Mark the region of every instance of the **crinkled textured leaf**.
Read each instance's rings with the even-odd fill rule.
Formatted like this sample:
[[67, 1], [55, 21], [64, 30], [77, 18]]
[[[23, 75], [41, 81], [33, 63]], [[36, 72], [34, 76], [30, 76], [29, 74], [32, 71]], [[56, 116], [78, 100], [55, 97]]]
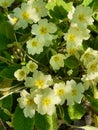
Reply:
[[75, 56], [71, 56], [67, 58], [67, 60], [66, 58], [64, 62], [67, 67], [70, 68], [77, 68], [79, 66], [79, 62], [77, 58]]
[[63, 0], [57, 0], [57, 4], [58, 6], [62, 6], [67, 12], [71, 10], [72, 6], [73, 3], [71, 2], [67, 3]]
[[13, 78], [11, 79], [16, 78], [14, 76], [14, 72], [21, 67], [19, 66], [21, 65], [10, 65], [12, 66], [5, 67], [0, 73], [0, 77], [5, 78], [11, 78], [9, 79]]
[[9, 23], [6, 21], [4, 21], [0, 23], [0, 35], [2, 35], [6, 37], [7, 39], [14, 40], [14, 33], [13, 26]]
[[68, 11], [70, 11], [72, 7], [72, 2], [67, 3], [63, 0], [58, 0], [55, 2], [51, 2], [47, 4], [47, 8], [48, 8], [50, 14], [53, 18], [62, 19], [66, 18], [67, 16]]
[[64, 119], [66, 123], [71, 124], [72, 121], [69, 116], [68, 109], [67, 108], [63, 108], [64, 112]]
[[0, 51], [3, 51], [7, 49], [7, 44], [9, 43], [9, 39], [8, 39], [3, 35], [0, 34]]
[[84, 0], [82, 4], [85, 6], [87, 6], [91, 4], [94, 0]]
[[33, 119], [24, 117], [23, 110], [18, 107], [20, 106], [17, 106], [14, 114], [13, 120], [14, 130], [33, 130], [34, 124], [34, 119], [32, 118]]
[[98, 11], [98, 0], [94, 0], [93, 7], [94, 12], [95, 10]]
[[86, 112], [84, 107], [80, 104], [76, 104], [72, 106], [70, 106], [68, 107], [68, 111], [69, 115], [72, 120], [77, 120], [82, 118], [85, 113]]
[[1, 100], [0, 102], [2, 102], [2, 107], [8, 109], [10, 112], [11, 110], [13, 101], [12, 96], [12, 95], [9, 96]]
[[41, 115], [37, 113], [35, 117], [35, 125], [37, 129], [38, 130], [57, 130], [57, 117], [55, 113], [53, 116], [45, 115]]
[[[12, 110], [12, 106], [13, 100], [11, 95], [7, 97], [2, 100], [0, 100], [0, 106], [5, 109], [9, 109], [7, 110], [10, 111]], [[4, 120], [5, 121], [7, 121], [9, 118], [9, 116], [3, 111], [4, 110], [0, 108], [0, 118]]]
[[9, 90], [10, 86], [11, 87], [13, 79], [12, 81], [12, 79], [4, 78], [0, 83], [0, 90], [1, 92]]

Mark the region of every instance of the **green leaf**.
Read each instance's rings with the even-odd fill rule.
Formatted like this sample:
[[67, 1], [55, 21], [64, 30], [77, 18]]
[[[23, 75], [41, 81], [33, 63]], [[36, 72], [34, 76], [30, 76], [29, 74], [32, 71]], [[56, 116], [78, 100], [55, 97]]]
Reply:
[[67, 3], [63, 0], [57, 0], [57, 5], [60, 6], [62, 6], [68, 13], [71, 9], [73, 4], [72, 2]]
[[67, 58], [64, 62], [67, 67], [73, 69], [73, 68], [77, 68], [79, 66], [79, 62], [77, 58], [75, 56], [71, 56]]
[[46, 4], [46, 8], [49, 10], [53, 10], [56, 5], [56, 2], [51, 2]]
[[98, 99], [96, 99], [89, 95], [86, 95], [87, 100], [89, 101], [92, 109], [98, 113]]
[[1, 100], [0, 101], [0, 105], [2, 109], [0, 109], [0, 118], [4, 120], [5, 121], [7, 121], [9, 119], [9, 115], [7, 113], [6, 114], [4, 110], [6, 109], [11, 112], [12, 108], [13, 98], [12, 100], [12, 95], [9, 96]]
[[[96, 36], [96, 38], [95, 36], [92, 44], [92, 48], [96, 50], [98, 50], [98, 36]], [[94, 44], [93, 45], [93, 43], [94, 43]]]
[[0, 11], [0, 23], [6, 20], [6, 18], [4, 14]]
[[1, 91], [5, 91], [9, 90], [12, 84], [13, 80], [11, 79], [6, 78], [2, 79], [2, 81], [0, 83], [0, 91], [3, 92]]
[[5, 128], [1, 125], [1, 121], [0, 123], [0, 130], [5, 130]]
[[14, 76], [14, 72], [21, 67], [19, 66], [21, 65], [13, 65], [9, 66], [3, 69], [0, 73], [0, 77], [5, 78], [11, 78], [9, 79], [16, 78]]
[[36, 112], [35, 119], [35, 125], [37, 129], [38, 130], [57, 130], [57, 118], [56, 114], [52, 115], [53, 116], [45, 115], [41, 115], [37, 113]]
[[67, 15], [67, 11], [65, 10], [64, 9], [62, 6], [56, 6], [55, 5], [54, 10], [50, 10], [50, 14], [53, 18], [60, 19], [64, 19]]
[[4, 112], [0, 107], [0, 117], [5, 123], [8, 119], [9, 121], [9, 116], [5, 113]]
[[18, 107], [20, 106], [17, 106], [14, 114], [13, 119], [14, 130], [33, 130], [34, 124], [34, 119], [32, 118], [33, 119], [24, 117], [23, 110]]
[[0, 23], [0, 35], [2, 35], [6, 37], [7, 39], [11, 39], [11, 41], [14, 40], [14, 33], [13, 26], [9, 23], [6, 21], [4, 21]]
[[3, 35], [0, 34], [0, 51], [6, 50], [7, 48], [7, 44], [9, 43], [9, 39], [8, 39]]
[[78, 120], [82, 118], [85, 113], [86, 112], [84, 107], [80, 104], [76, 104], [72, 106], [70, 106], [68, 107], [68, 111], [69, 115], [72, 120]]
[[46, 5], [48, 6], [46, 6], [49, 11], [50, 15], [54, 18], [59, 19], [63, 19], [67, 17], [67, 13], [71, 10], [72, 6], [72, 2], [67, 3], [63, 0], [58, 0], [55, 2], [51, 2]]
[[27, 41], [27, 40], [30, 35], [30, 33], [26, 33], [28, 34], [22, 34], [24, 35], [20, 36], [19, 41], [22, 42]]
[[64, 119], [67, 124], [71, 124], [72, 122], [72, 121], [69, 116], [68, 109], [67, 108], [63, 108], [64, 112]]
[[98, 11], [98, 0], [94, 0], [93, 7], [93, 9], [94, 11]]
[[12, 95], [11, 95], [9, 96], [8, 96], [5, 98], [1, 100], [2, 104], [2, 107], [8, 109], [10, 112], [12, 108], [13, 99], [12, 101]]
[[12, 25], [8, 22], [7, 23], [7, 19], [6, 19], [4, 15], [3, 17], [3, 15], [0, 11], [0, 51], [3, 50], [7, 49], [7, 44], [13, 41], [14, 39], [14, 30]]
[[85, 6], [87, 6], [91, 4], [94, 0], [84, 0], [82, 4]]

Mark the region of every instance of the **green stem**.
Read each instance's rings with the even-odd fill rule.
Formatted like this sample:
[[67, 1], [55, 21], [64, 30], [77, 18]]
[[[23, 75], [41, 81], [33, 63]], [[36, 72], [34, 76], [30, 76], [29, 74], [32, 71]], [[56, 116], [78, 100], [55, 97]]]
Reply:
[[4, 62], [9, 65], [12, 65], [12, 62], [6, 58], [1, 56], [0, 55], [0, 60]]

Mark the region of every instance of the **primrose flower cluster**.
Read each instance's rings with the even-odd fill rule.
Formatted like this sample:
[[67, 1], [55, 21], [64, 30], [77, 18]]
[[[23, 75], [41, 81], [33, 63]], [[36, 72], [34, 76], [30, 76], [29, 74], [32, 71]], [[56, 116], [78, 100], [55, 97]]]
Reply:
[[[29, 117], [32, 118], [35, 114], [36, 111], [42, 115], [49, 114], [47, 115], [52, 115], [56, 112], [56, 108], [58, 105], [62, 105], [65, 103], [68, 105], [73, 105], [76, 103], [80, 104], [83, 97], [83, 93], [89, 88], [91, 80], [96, 82], [97, 84], [98, 74], [98, 62], [97, 58], [98, 56], [98, 52], [93, 50], [94, 49], [89, 48], [82, 54], [84, 55], [79, 56], [79, 58], [77, 54], [79, 50], [83, 50], [82, 45], [83, 40], [88, 40], [90, 36], [90, 31], [88, 28], [88, 26], [93, 24], [92, 11], [89, 7], [85, 7], [82, 5], [78, 5], [76, 8], [72, 7], [72, 10], [67, 14], [71, 24], [70, 27], [67, 32], [63, 34], [65, 44], [66, 46], [66, 54], [58, 52], [50, 57], [49, 62], [50, 68], [56, 73], [60, 68], [64, 68], [65, 66], [64, 62], [68, 56], [73, 55], [74, 55], [80, 59], [84, 66], [86, 71], [85, 70], [86, 75], [83, 75], [81, 79], [82, 82], [78, 82], [78, 83], [74, 80], [73, 79], [69, 80], [60, 80], [57, 82], [55, 81], [53, 76], [47, 72], [46, 73], [41, 70], [37, 62], [29, 60], [22, 68], [15, 71], [14, 75], [17, 79], [19, 81], [23, 81], [24, 85], [26, 89], [22, 90], [20, 94], [20, 96], [17, 100], [19, 104], [20, 108], [22, 108], [24, 113], [25, 117]], [[13, 12], [13, 14], [9, 14], [8, 18], [14, 25], [16, 30], [20, 28], [24, 29], [30, 25], [31, 25], [31, 35], [27, 41], [26, 42], [26, 48], [29, 55], [33, 56], [41, 54], [44, 50], [44, 48], [48, 48], [53, 46], [54, 44], [53, 40], [57, 39], [57, 31], [58, 29], [56, 25], [48, 20], [46, 17], [48, 14], [45, 4], [42, 0], [30, 0], [26, 3], [22, 3], [20, 8], [15, 8]]]
[[84, 65], [86, 70], [85, 69], [86, 73], [84, 76], [83, 74], [82, 81], [85, 82], [86, 89], [88, 89], [91, 84], [96, 86], [98, 82], [98, 51], [91, 49], [93, 48], [88, 48], [81, 57], [81, 61], [82, 61]]
[[[30, 92], [24, 89], [24, 91], [23, 89], [20, 95], [21, 97], [17, 99], [21, 108], [22, 108], [24, 113], [25, 117], [29, 117], [32, 118], [35, 114], [36, 111], [43, 115], [46, 114], [52, 115], [53, 114], [56, 112], [56, 106], [58, 105], [62, 105], [66, 102], [64, 101], [67, 100], [67, 105], [74, 105], [75, 101], [77, 103], [81, 103], [81, 100], [83, 96], [84, 88], [82, 83], [78, 83], [78, 84], [73, 80], [67, 81], [66, 84], [62, 81], [58, 83], [55, 83], [53, 80], [52, 76], [49, 74], [45, 75], [42, 71], [38, 71], [38, 65], [35, 63], [31, 61], [30, 61], [25, 65], [27, 66], [21, 67], [23, 68], [17, 70], [14, 74], [17, 79], [17, 80], [22, 81], [24, 80], [25, 82], [24, 83], [25, 87], [30, 89]], [[32, 72], [32, 76], [31, 74]]]
[[[23, 2], [21, 5], [21, 7], [17, 7], [13, 10], [13, 14], [9, 14], [8, 17], [11, 23], [12, 24], [13, 24], [15, 29], [17, 30], [17, 29], [21, 28], [26, 29], [24, 28], [28, 27], [28, 24], [37, 23], [41, 18], [42, 17], [48, 16], [47, 15], [47, 9], [45, 7], [45, 2], [44, 4], [43, 0], [37, 0], [39, 1], [31, 0], [27, 1], [29, 2]], [[2, 2], [2, 5], [4, 5], [4, 2]], [[6, 0], [5, 0], [6, 2], [8, 1]], [[12, 1], [13, 3], [13, 0]]]
[[71, 25], [67, 33], [65, 33], [64, 38], [66, 42], [66, 50], [69, 55], [75, 54], [77, 57], [77, 51], [82, 49], [82, 44], [83, 40], [88, 40], [90, 36], [90, 34], [89, 36], [90, 31], [87, 27], [89, 26], [87, 25], [92, 25], [94, 20], [93, 21], [92, 14], [92, 9], [91, 11], [90, 7], [85, 7], [81, 5], [80, 5], [76, 7], [76, 10], [73, 6], [72, 9], [69, 13], [68, 16], [69, 20], [70, 18], [71, 24]]

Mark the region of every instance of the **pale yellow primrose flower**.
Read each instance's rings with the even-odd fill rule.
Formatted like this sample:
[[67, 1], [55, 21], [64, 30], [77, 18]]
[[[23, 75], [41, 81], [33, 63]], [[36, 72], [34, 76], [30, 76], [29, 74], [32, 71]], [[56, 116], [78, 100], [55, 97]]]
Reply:
[[90, 35], [89, 36], [90, 30], [87, 29], [83, 27], [81, 28], [76, 24], [75, 23], [71, 23], [71, 27], [69, 29], [67, 33], [65, 33], [64, 38], [66, 41], [66, 50], [69, 56], [70, 55], [75, 55], [77, 58], [79, 56], [78, 51], [79, 50], [83, 50], [82, 43], [83, 40], [85, 40], [89, 39]]
[[90, 86], [96, 86], [98, 81], [98, 73], [90, 73], [92, 74], [88, 74], [82, 75], [81, 81], [82, 80], [83, 81], [83, 85], [85, 90], [88, 90]]
[[35, 98], [34, 99], [34, 100], [37, 105], [37, 109], [38, 113], [40, 113], [42, 115], [48, 114], [49, 115], [53, 115], [56, 111], [56, 106], [55, 105], [60, 103], [60, 98], [59, 97], [55, 95], [54, 91], [50, 88], [45, 88], [42, 94], [37, 94]]
[[93, 10], [89, 7], [85, 7], [81, 5], [78, 5], [75, 10], [73, 16], [72, 21], [73, 23], [77, 23], [79, 27], [87, 27], [87, 25], [92, 25], [94, 21], [92, 17], [92, 12]]
[[34, 77], [27, 77], [25, 81], [25, 86], [28, 87], [32, 88], [33, 89], [44, 89], [52, 85], [53, 84], [53, 80], [51, 76], [52, 75], [43, 75], [45, 74], [40, 71], [36, 71], [38, 70], [34, 71], [33, 76]]
[[98, 72], [96, 72], [92, 73], [83, 75], [82, 80], [84, 83], [87, 82], [89, 86], [94, 86], [95, 85], [96, 86], [98, 82]]
[[2, 6], [4, 8], [10, 7], [11, 5], [15, 0], [0, 0], [0, 6]]
[[87, 50], [82, 54], [84, 55], [82, 55], [80, 60], [82, 61], [84, 65], [86, 65], [93, 60], [98, 58], [98, 51], [94, 50], [91, 48], [87, 48]]
[[32, 55], [37, 54], [41, 54], [39, 53], [43, 52], [43, 48], [45, 44], [43, 43], [45, 42], [40, 41], [36, 36], [35, 38], [31, 38], [31, 39], [27, 41], [26, 46], [28, 50], [28, 53]]
[[34, 72], [38, 67], [38, 66], [35, 62], [29, 61], [26, 65], [26, 66], [30, 72]]
[[54, 55], [51, 57], [49, 62], [52, 67], [54, 70], [58, 70], [62, 67], [64, 67], [64, 62], [65, 56], [63, 54], [57, 53], [59, 54]]
[[52, 40], [54, 39], [53, 33], [55, 33], [57, 29], [56, 25], [53, 23], [47, 21], [49, 20], [45, 19], [41, 19], [38, 23], [39, 24], [33, 24], [32, 27], [31, 32], [32, 34], [37, 36], [39, 40], [45, 43], [45, 46], [50, 46], [48, 45], [52, 44]]
[[73, 29], [73, 30], [80, 38], [84, 40], [88, 40], [90, 36], [89, 32], [90, 34], [90, 30], [86, 28], [78, 26], [77, 24], [73, 23], [71, 23], [71, 27], [69, 28]]
[[61, 100], [59, 104], [62, 105], [64, 104], [66, 97], [66, 91], [65, 86], [66, 88], [65, 83], [61, 82], [62, 83], [55, 83], [53, 88], [55, 93], [60, 99]]
[[21, 26], [23, 29], [27, 27], [29, 22], [31, 24], [34, 22], [38, 22], [39, 19], [36, 13], [36, 10], [32, 8], [29, 4], [25, 3], [22, 3], [21, 6], [21, 8], [18, 7], [14, 9], [14, 16], [18, 18], [18, 21], [16, 25], [17, 25], [19, 29]]
[[98, 73], [98, 59], [97, 58], [89, 62], [87, 63], [89, 64], [85, 65], [85, 66], [87, 70], [87, 72], [88, 74], [96, 72]]
[[74, 47], [80, 47], [82, 45], [83, 37], [78, 31], [76, 28], [70, 27], [67, 33], [65, 33], [64, 38], [66, 40], [66, 44], [69, 48], [69, 46]]
[[27, 75], [27, 70], [24, 68], [23, 68], [16, 70], [14, 73], [14, 75], [17, 79], [19, 81], [25, 80]]
[[67, 105], [74, 105], [74, 103], [81, 103], [81, 100], [83, 96], [84, 88], [82, 83], [78, 83], [78, 84], [73, 80], [68, 81], [66, 83], [66, 88], [65, 86], [66, 91], [66, 95]]
[[44, 0], [36, 0], [38, 1], [35, 0], [31, 1], [33, 0], [29, 0], [28, 2], [32, 7], [33, 8], [35, 9], [37, 14], [40, 20], [41, 17], [43, 17], [47, 16], [47, 9], [45, 8], [46, 4], [46, 3], [42, 1]]
[[21, 97], [17, 99], [18, 102], [21, 109], [22, 107], [23, 111], [25, 117], [29, 117], [32, 118], [35, 114], [36, 107], [37, 107], [34, 101], [35, 93], [34, 92], [31, 94], [26, 91], [27, 90], [22, 90], [21, 94], [20, 92]]
[[72, 47], [71, 45], [69, 46], [68, 44], [66, 47], [66, 53], [67, 51], [66, 57], [68, 57], [72, 55], [75, 55], [77, 59], [80, 59], [80, 55], [79, 51], [82, 51], [83, 50], [82, 46], [77, 47], [77, 46]]

